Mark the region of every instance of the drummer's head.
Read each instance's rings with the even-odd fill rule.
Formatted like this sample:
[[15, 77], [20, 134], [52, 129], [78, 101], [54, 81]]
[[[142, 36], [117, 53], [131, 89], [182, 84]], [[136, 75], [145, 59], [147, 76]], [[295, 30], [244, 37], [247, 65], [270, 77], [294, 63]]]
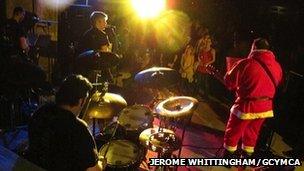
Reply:
[[88, 96], [89, 92], [92, 88], [92, 84], [88, 81], [89, 80], [81, 75], [72, 75], [65, 78], [55, 96], [56, 104], [72, 112], [76, 115], [78, 115], [82, 108]]
[[90, 19], [92, 27], [94, 27], [102, 31], [103, 30], [105, 29], [107, 25], [107, 21], [108, 17], [107, 14], [103, 13], [105, 12], [98, 11], [94, 11], [90, 16]]

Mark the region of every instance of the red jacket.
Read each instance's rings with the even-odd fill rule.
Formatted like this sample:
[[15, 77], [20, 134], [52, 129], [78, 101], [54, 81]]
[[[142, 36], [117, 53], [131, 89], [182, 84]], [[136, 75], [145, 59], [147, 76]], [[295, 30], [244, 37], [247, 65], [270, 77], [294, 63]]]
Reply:
[[225, 78], [225, 82], [228, 88], [236, 91], [236, 99], [231, 109], [231, 113], [236, 115], [241, 119], [251, 119], [273, 117], [273, 108], [272, 99], [274, 96], [276, 88], [273, 83], [271, 79], [263, 68], [255, 59], [260, 59], [269, 69], [273, 76], [275, 80], [277, 85], [281, 82], [282, 76], [282, 70], [280, 64], [275, 60], [275, 56], [271, 51], [265, 50], [254, 50], [249, 54], [248, 58], [242, 60], [238, 62], [236, 66], [226, 73]]
[[202, 51], [199, 57], [200, 62], [197, 68], [197, 71], [200, 73], [206, 74], [207, 73], [206, 68], [206, 64], [209, 64], [213, 59], [212, 49], [210, 49], [210, 50], [206, 52]]

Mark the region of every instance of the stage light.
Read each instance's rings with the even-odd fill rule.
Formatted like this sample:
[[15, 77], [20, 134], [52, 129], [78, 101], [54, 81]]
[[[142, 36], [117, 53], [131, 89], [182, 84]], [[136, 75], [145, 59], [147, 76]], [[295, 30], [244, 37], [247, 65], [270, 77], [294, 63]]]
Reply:
[[166, 0], [131, 0], [131, 2], [132, 6], [137, 13], [141, 18], [152, 18], [157, 16], [163, 11], [166, 9]]
[[60, 10], [68, 7], [69, 5], [73, 4], [75, 0], [39, 0], [39, 2], [45, 6], [46, 6], [51, 9], [58, 9]]

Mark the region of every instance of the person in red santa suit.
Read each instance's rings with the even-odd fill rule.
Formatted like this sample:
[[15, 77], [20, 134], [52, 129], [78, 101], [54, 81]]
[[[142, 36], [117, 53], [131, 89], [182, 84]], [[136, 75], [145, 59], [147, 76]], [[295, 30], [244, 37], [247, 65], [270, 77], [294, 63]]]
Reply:
[[259, 132], [266, 118], [270, 118], [274, 116], [273, 109], [273, 103], [272, 101], [276, 91], [277, 86], [279, 85], [282, 79], [282, 70], [280, 64], [276, 61], [275, 56], [269, 49], [270, 47], [268, 41], [263, 38], [258, 38], [253, 41], [251, 51], [248, 57], [239, 61], [231, 70], [227, 72], [224, 78], [226, 86], [231, 90], [236, 91], [236, 99], [230, 110], [230, 116], [226, 128], [224, 138], [224, 145], [225, 151], [223, 156], [226, 158], [232, 157], [236, 157], [235, 151], [237, 150], [238, 141], [242, 140], [242, 148], [244, 156], [250, 156], [253, 154], [257, 139], [259, 135]]

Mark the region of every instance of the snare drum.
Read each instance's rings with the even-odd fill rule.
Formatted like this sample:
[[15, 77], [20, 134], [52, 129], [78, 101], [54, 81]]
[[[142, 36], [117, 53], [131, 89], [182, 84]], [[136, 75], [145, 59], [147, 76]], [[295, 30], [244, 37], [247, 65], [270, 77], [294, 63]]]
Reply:
[[153, 126], [153, 116], [151, 111], [149, 108], [142, 105], [134, 105], [125, 108], [120, 112], [120, 116], [118, 118], [118, 124], [125, 128], [126, 134], [126, 138], [138, 142], [138, 137], [142, 131]]
[[144, 150], [133, 143], [127, 140], [113, 140], [107, 143], [108, 144], [103, 145], [99, 151], [99, 157], [102, 158], [106, 158], [107, 163], [106, 170], [138, 170], [139, 167], [145, 155]]

